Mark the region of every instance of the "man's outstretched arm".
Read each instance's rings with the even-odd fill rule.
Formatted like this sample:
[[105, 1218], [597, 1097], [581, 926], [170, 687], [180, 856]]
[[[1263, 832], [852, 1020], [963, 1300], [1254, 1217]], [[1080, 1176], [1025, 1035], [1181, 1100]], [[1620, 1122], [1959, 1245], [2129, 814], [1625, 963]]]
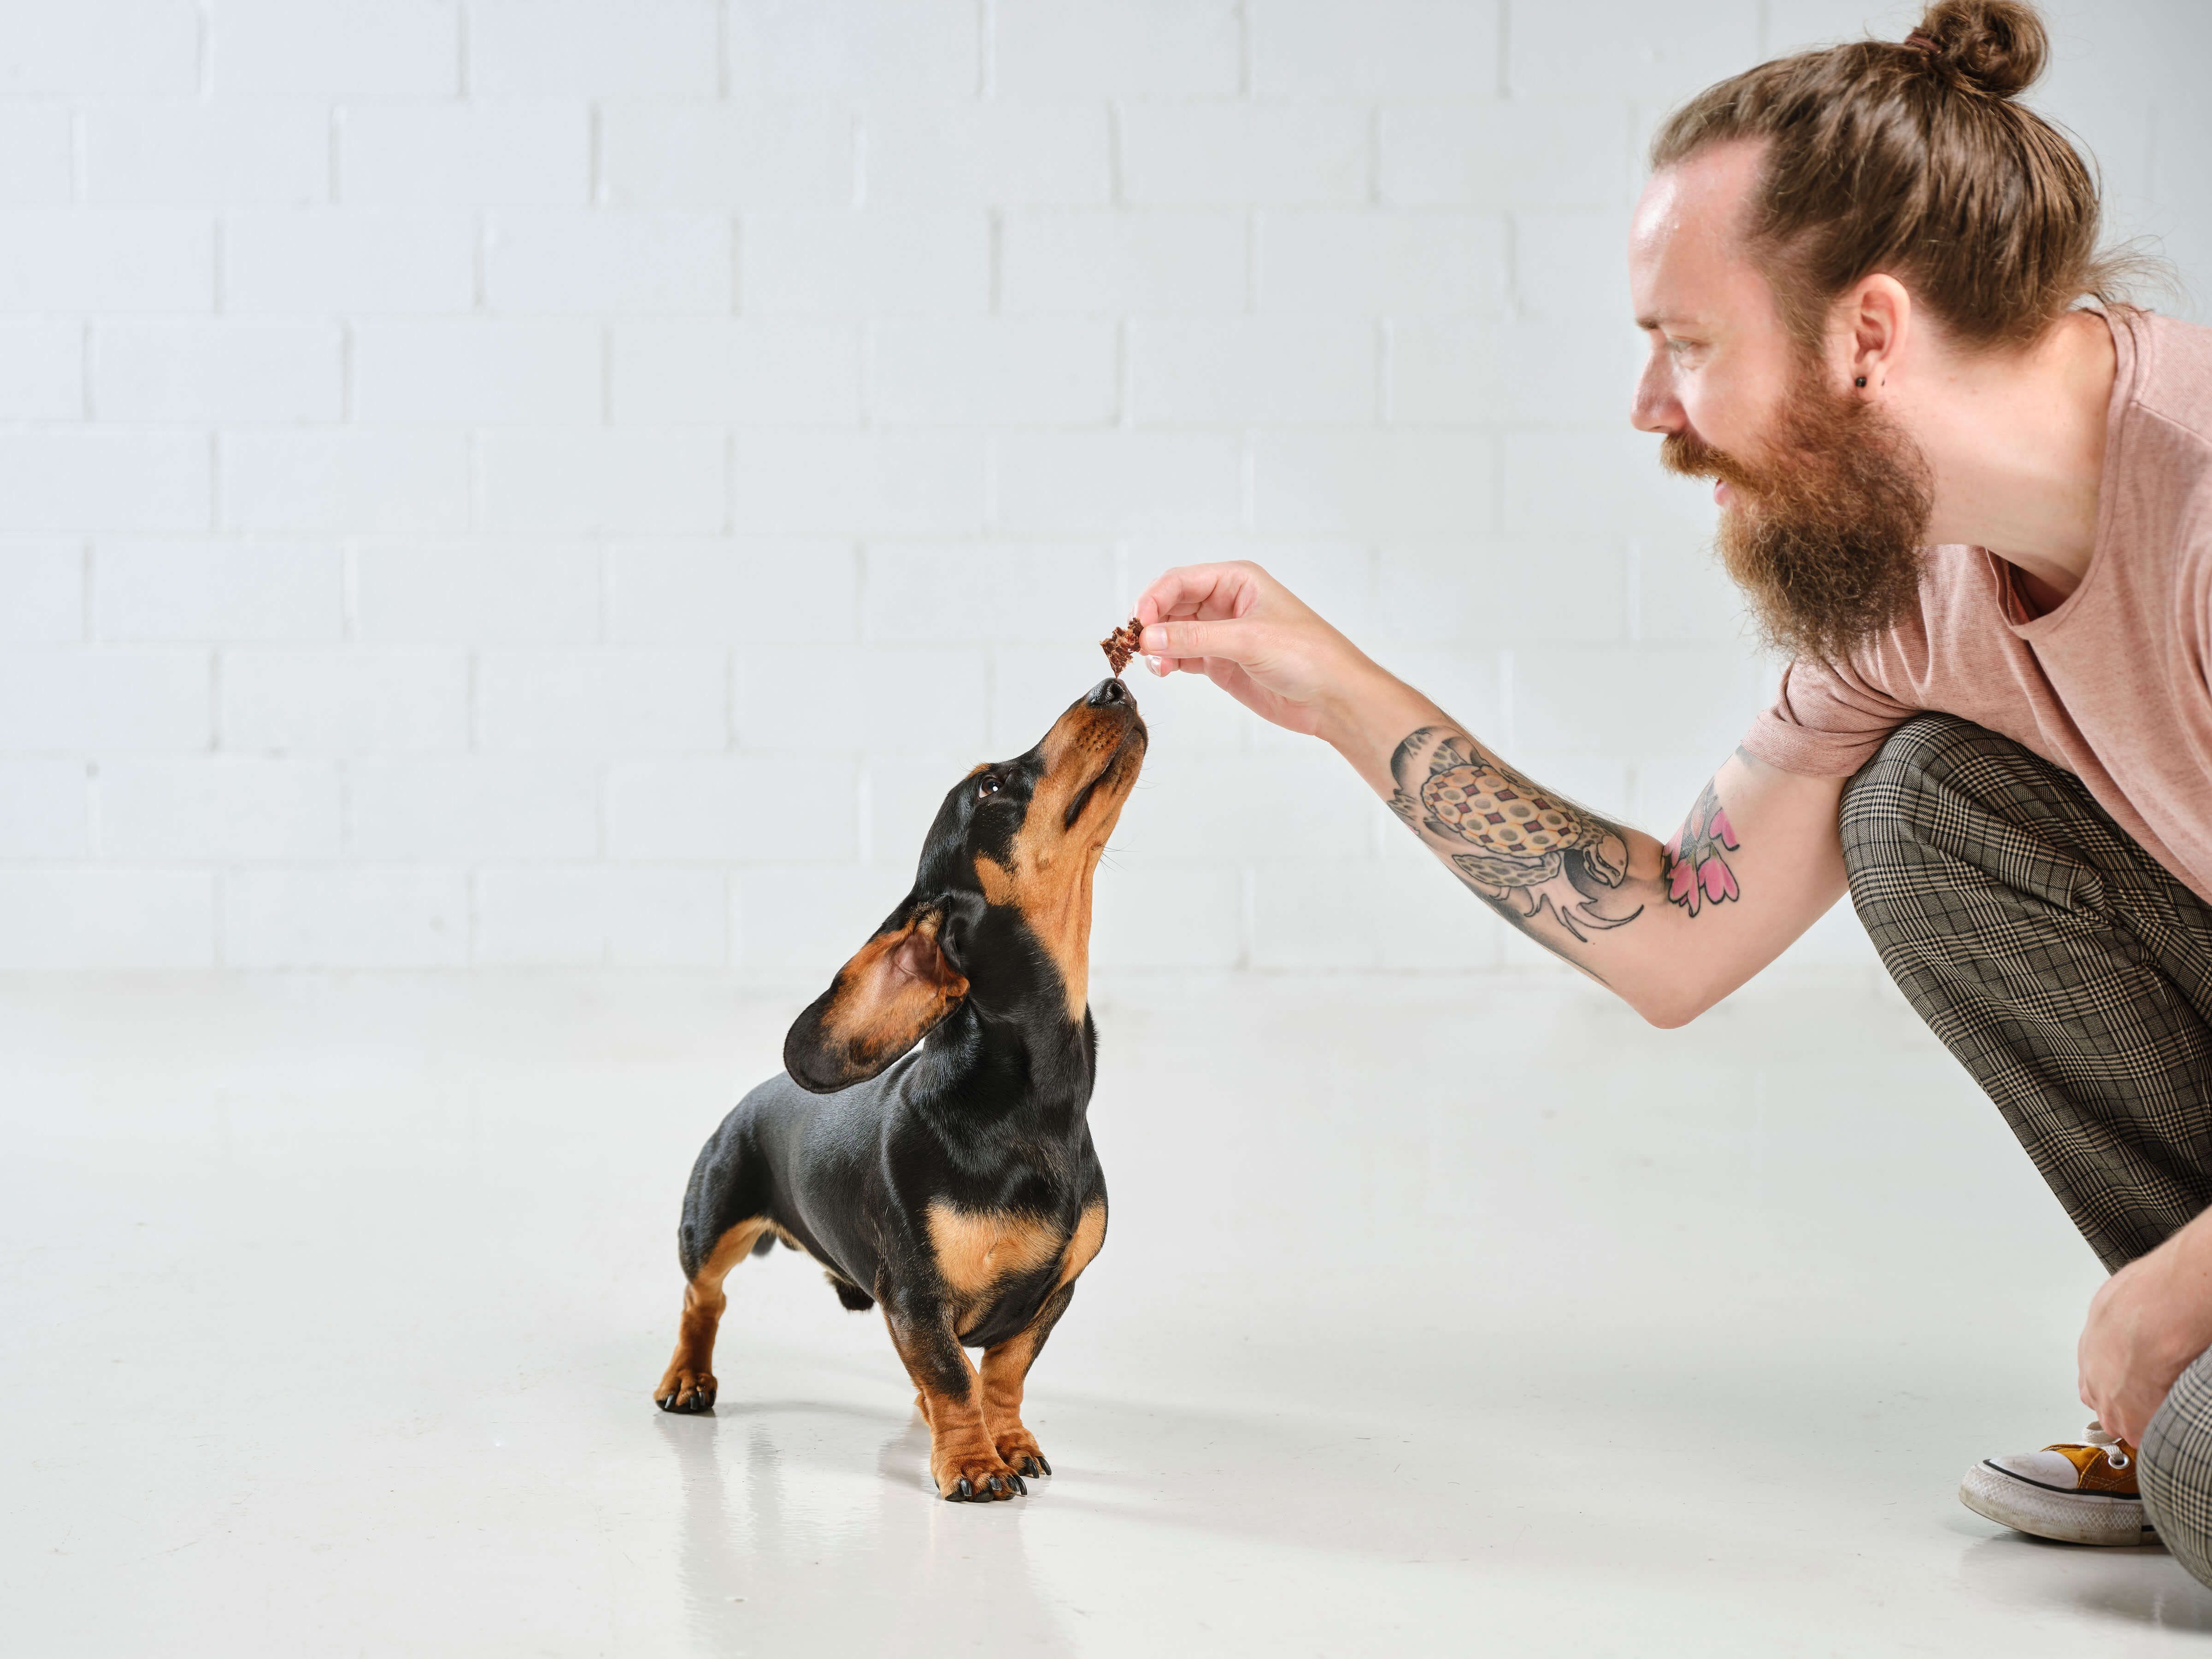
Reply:
[[1616, 992], [1656, 1025], [1681, 1025], [1749, 979], [1823, 914], [1845, 888], [1836, 821], [1843, 781], [1786, 774], [1740, 752], [1723, 764], [1668, 842], [1603, 818], [1522, 775], [1420, 693], [1389, 675], [1255, 565], [1189, 566], [1164, 574], [1139, 600], [1144, 651], [1165, 672], [1202, 672], [1267, 720], [1328, 740], [1474, 895], [1516, 929]]

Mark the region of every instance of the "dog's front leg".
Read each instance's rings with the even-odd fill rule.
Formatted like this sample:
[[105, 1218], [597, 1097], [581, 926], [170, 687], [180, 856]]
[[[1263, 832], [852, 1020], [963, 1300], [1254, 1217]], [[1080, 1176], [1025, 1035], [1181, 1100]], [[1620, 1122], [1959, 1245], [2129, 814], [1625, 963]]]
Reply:
[[1050, 1475], [1051, 1468], [1036, 1441], [1023, 1423], [1020, 1413], [1026, 1374], [1071, 1299], [1074, 1285], [1069, 1282], [1049, 1296], [1029, 1324], [1013, 1337], [986, 1351], [981, 1371], [983, 1411], [994, 1449], [1002, 1461], [1022, 1475]]
[[930, 1468], [940, 1495], [949, 1501], [994, 1501], [1026, 1491], [1021, 1477], [998, 1455], [984, 1416], [982, 1383], [955, 1335], [951, 1310], [939, 1303], [895, 1307], [887, 1300], [883, 1306], [891, 1339], [921, 1398], [932, 1435]]

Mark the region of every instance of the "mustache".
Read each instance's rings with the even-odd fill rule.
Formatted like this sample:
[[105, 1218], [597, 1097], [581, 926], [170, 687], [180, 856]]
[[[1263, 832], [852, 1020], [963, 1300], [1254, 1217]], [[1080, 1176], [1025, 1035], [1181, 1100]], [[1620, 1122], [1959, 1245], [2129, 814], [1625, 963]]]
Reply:
[[1686, 477], [1709, 478], [1725, 483], [1741, 492], [1759, 493], [1767, 483], [1759, 470], [1683, 431], [1666, 434], [1660, 448], [1661, 465], [1668, 472]]

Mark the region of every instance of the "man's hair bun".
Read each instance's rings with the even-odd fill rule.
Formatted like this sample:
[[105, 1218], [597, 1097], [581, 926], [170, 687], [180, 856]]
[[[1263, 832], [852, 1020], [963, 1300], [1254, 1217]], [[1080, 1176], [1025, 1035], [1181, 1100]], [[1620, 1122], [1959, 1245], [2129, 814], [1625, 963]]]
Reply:
[[2049, 43], [2045, 27], [2033, 8], [2017, 0], [1937, 0], [1928, 10], [1907, 44], [1926, 52], [1960, 83], [1996, 98], [2010, 98], [2030, 85], [2039, 77], [2048, 57]]

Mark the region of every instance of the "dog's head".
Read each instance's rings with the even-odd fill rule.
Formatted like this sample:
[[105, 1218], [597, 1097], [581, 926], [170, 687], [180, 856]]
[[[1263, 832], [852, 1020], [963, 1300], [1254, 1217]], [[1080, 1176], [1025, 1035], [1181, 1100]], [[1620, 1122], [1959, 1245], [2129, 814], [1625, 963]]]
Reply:
[[812, 1092], [832, 1092], [875, 1076], [970, 998], [990, 1012], [1082, 1022], [1087, 1007], [1087, 966], [1093, 871], [1141, 767], [1148, 735], [1127, 686], [1109, 678], [1068, 708], [1033, 749], [1014, 760], [977, 766], [947, 793], [927, 837], [914, 889], [790, 1029], [783, 1054], [788, 1075]]

